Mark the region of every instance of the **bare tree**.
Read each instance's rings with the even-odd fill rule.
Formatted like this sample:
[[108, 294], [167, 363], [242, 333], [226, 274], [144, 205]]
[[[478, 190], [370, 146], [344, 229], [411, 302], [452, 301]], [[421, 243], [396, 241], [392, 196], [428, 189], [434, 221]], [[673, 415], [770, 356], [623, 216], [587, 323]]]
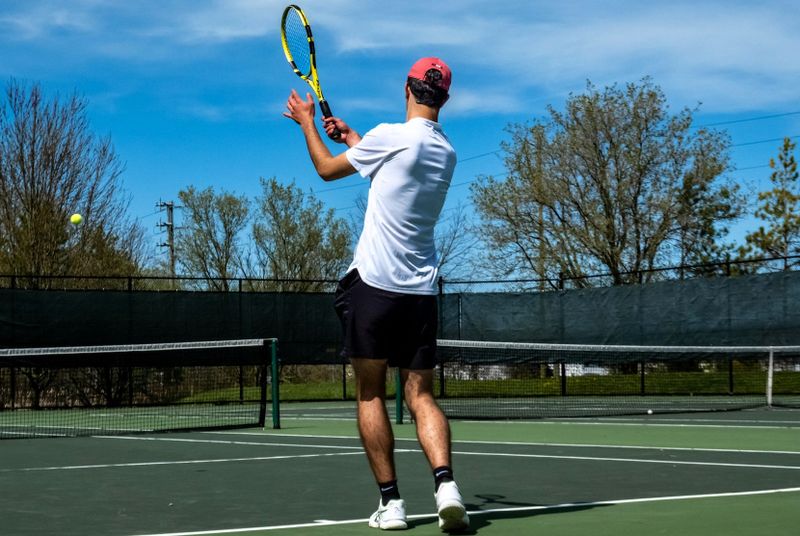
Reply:
[[[437, 223], [435, 231], [435, 242], [440, 276], [446, 279], [453, 278], [463, 278], [474, 273], [475, 264], [474, 259], [475, 248], [479, 241], [472, 231], [474, 226], [470, 216], [470, 204], [459, 201], [454, 207], [443, 210]], [[357, 211], [351, 218], [350, 227], [354, 242], [357, 242], [362, 230], [367, 206], [367, 198], [362, 194], [355, 199]]]
[[454, 279], [464, 278], [474, 273], [475, 265], [475, 251], [479, 241], [472, 231], [473, 226], [470, 216], [469, 205], [459, 201], [454, 207], [444, 210], [436, 227], [435, 236], [439, 273], [444, 279]]
[[[0, 272], [33, 277], [24, 284], [35, 287], [48, 286], [50, 281], [36, 276], [85, 275], [130, 275], [137, 270], [142, 252], [143, 234], [140, 226], [125, 219], [129, 200], [121, 193], [120, 178], [123, 168], [109, 138], [99, 138], [91, 133], [86, 112], [86, 101], [75, 94], [63, 100], [58, 97], [47, 100], [38, 84], [28, 88], [12, 80], [7, 85], [4, 102], [0, 106]], [[69, 215], [77, 211], [85, 218], [80, 226], [69, 224]]]
[[664, 93], [647, 78], [640, 83], [598, 90], [589, 83], [586, 94], [569, 96], [563, 112], [550, 108], [548, 118], [525, 125], [510, 126], [511, 141], [504, 145], [508, 175], [504, 180], [481, 176], [472, 189], [472, 198], [481, 217], [481, 236], [487, 244], [488, 258], [495, 272], [504, 276], [534, 276], [556, 287], [563, 278], [571, 278], [577, 286], [593, 285], [587, 274], [608, 273], [611, 284], [623, 284], [653, 277], [642, 272], [667, 262], [684, 261], [699, 257], [726, 232], [720, 224], [740, 217], [744, 205], [735, 185], [726, 182], [722, 176], [728, 167], [728, 137], [718, 132], [692, 129], [692, 112], [686, 108], [676, 115], [669, 114]]
[[274, 178], [261, 180], [263, 194], [258, 198], [253, 231], [254, 244], [260, 276], [284, 280], [273, 285], [275, 290], [303, 291], [321, 291], [327, 286], [321, 280], [335, 280], [344, 272], [351, 258], [351, 234], [346, 221], [335, 216], [333, 209], [325, 209], [323, 203], [312, 194], [305, 194], [293, 183], [286, 185], [280, 183]]
[[246, 197], [224, 192], [218, 194], [210, 187], [200, 191], [191, 186], [179, 192], [179, 197], [185, 216], [177, 239], [178, 261], [186, 275], [203, 277], [214, 290], [230, 290], [230, 279], [241, 273], [244, 254], [238, 238], [248, 224], [249, 203]]

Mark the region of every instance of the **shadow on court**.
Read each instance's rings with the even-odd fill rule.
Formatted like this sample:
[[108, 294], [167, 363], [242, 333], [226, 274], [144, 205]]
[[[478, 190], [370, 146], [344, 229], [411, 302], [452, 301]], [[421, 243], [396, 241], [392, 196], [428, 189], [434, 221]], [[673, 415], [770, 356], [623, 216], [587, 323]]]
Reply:
[[[491, 526], [493, 521], [526, 519], [551, 514], [564, 514], [588, 510], [607, 505], [575, 505], [551, 509], [516, 511], [507, 509], [514, 508], [523, 508], [542, 507], [546, 509], [546, 505], [529, 503], [509, 500], [506, 496], [493, 494], [480, 494], [475, 496], [483, 501], [479, 503], [467, 503], [467, 510], [473, 512], [470, 518], [470, 528], [458, 534], [472, 535], [477, 534], [482, 529]], [[409, 528], [421, 527], [438, 523], [436, 518], [409, 520]], [[473, 513], [487, 510], [491, 510], [485, 513]], [[501, 511], [490, 511], [496, 509], [501, 509]]]

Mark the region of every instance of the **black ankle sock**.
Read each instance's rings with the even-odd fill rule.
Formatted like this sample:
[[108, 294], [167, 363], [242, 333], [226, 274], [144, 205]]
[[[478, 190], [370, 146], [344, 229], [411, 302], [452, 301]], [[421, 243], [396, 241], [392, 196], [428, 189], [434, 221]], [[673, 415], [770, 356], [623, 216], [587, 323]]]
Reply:
[[433, 469], [433, 474], [435, 481], [435, 491], [438, 491], [440, 484], [444, 482], [454, 481], [452, 469], [448, 466], [441, 466]]
[[379, 487], [381, 495], [381, 502], [383, 506], [386, 506], [390, 500], [400, 499], [399, 489], [397, 484], [397, 480], [393, 480], [388, 482], [383, 483], [379, 483]]

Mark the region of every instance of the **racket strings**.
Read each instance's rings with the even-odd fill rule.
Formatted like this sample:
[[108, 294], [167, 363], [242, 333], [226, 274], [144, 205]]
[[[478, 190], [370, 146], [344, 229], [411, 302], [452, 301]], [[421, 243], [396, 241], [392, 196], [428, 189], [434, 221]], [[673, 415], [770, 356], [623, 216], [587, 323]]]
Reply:
[[311, 73], [312, 64], [311, 47], [306, 27], [299, 15], [293, 9], [287, 16], [285, 22], [284, 31], [288, 48], [297, 69], [304, 75], [309, 76]]

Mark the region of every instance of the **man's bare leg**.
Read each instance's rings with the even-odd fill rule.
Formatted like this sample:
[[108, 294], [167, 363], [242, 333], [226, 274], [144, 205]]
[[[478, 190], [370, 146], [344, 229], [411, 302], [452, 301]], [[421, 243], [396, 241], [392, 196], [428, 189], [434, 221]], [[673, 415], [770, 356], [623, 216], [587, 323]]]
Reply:
[[385, 388], [387, 364], [386, 360], [351, 359], [356, 376], [358, 426], [361, 439], [372, 471], [381, 492], [381, 501], [378, 509], [369, 519], [369, 527], [384, 529], [406, 529], [407, 525], [404, 501], [400, 499], [394, 462], [394, 436], [385, 404]]
[[469, 527], [469, 519], [465, 505], [459, 489], [453, 478], [451, 462], [451, 439], [449, 422], [433, 397], [433, 370], [402, 370], [405, 385], [404, 392], [409, 409], [416, 422], [417, 437], [433, 471], [435, 482], [435, 494], [440, 528], [447, 532], [464, 530]]
[[351, 362], [354, 368], [356, 379], [357, 412], [359, 433], [371, 468], [377, 483], [389, 482], [396, 479], [396, 474], [394, 460], [394, 438], [390, 420], [385, 405], [385, 389], [387, 364], [385, 360], [353, 358]]
[[406, 402], [416, 423], [417, 437], [432, 469], [443, 466], [451, 466], [451, 438], [449, 424], [444, 414], [436, 402], [433, 395], [433, 370], [411, 370], [403, 369], [404, 391]]

